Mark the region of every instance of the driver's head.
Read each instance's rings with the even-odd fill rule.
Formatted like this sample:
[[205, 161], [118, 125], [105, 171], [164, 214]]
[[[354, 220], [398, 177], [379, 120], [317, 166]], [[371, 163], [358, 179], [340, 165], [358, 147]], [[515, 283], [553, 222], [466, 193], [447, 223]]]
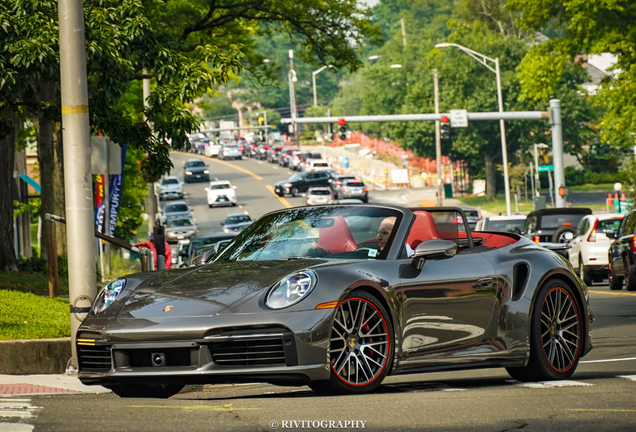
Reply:
[[379, 245], [379, 249], [383, 250], [387, 242], [396, 221], [396, 216], [392, 216], [384, 219], [381, 223], [378, 229], [377, 233], [377, 237]]

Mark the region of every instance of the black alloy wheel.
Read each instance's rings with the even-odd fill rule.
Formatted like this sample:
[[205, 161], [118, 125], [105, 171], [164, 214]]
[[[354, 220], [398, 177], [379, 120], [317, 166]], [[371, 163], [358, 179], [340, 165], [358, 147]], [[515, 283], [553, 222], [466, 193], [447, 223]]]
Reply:
[[581, 313], [572, 289], [560, 280], [550, 280], [544, 284], [537, 296], [531, 322], [530, 345], [530, 357], [526, 367], [507, 368], [508, 373], [515, 379], [521, 381], [531, 381], [560, 380], [569, 378], [574, 372], [580, 359], [584, 337], [584, 330]]
[[391, 368], [393, 359], [394, 339], [392, 323], [388, 314], [380, 302], [374, 296], [362, 291], [358, 291], [350, 294], [336, 309], [330, 342], [329, 355], [331, 371], [331, 376], [329, 380], [310, 383], [310, 387], [316, 392], [324, 394], [359, 394], [371, 392], [379, 386]]
[[609, 269], [608, 272], [609, 286], [610, 290], [622, 290], [623, 286], [623, 279], [625, 278], [617, 276], [615, 272], [611, 262], [611, 257], [610, 259]]
[[122, 398], [151, 398], [166, 399], [178, 393], [183, 389], [184, 385], [159, 385], [155, 386], [138, 384], [140, 385], [125, 385], [107, 386], [112, 392]]

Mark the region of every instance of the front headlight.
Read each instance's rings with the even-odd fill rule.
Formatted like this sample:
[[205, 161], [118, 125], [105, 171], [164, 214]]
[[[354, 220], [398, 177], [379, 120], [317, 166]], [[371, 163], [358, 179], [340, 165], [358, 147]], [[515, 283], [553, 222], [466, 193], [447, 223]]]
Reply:
[[192, 175], [192, 172], [190, 171], [186, 171], [187, 176], [188, 175]]
[[204, 172], [203, 170], [204, 174], [209, 174], [209, 170], [204, 170]]
[[103, 311], [111, 305], [117, 298], [126, 285], [126, 279], [117, 279], [107, 284], [100, 292], [94, 301], [92, 309], [95, 314], [98, 314]]
[[317, 281], [317, 275], [312, 270], [306, 270], [289, 275], [276, 283], [269, 293], [266, 300], [266, 304], [269, 308], [276, 309], [282, 309], [293, 305], [299, 302], [304, 298], [311, 293], [315, 286]]

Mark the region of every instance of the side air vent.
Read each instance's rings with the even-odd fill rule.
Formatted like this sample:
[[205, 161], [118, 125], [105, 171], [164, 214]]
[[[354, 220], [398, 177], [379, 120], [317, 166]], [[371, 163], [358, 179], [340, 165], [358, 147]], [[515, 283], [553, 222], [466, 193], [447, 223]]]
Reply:
[[525, 290], [528, 280], [529, 272], [529, 268], [528, 264], [524, 263], [517, 263], [513, 269], [513, 286], [512, 301], [516, 301], [521, 298]]
[[80, 371], [107, 371], [111, 369], [111, 351], [109, 346], [86, 346], [78, 344], [77, 349], [79, 368]]

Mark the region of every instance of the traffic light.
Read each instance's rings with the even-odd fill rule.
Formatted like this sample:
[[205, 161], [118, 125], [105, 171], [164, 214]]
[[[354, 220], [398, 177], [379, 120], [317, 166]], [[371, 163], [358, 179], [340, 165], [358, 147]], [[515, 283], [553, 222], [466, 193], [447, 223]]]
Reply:
[[442, 116], [440, 119], [441, 124], [441, 128], [440, 135], [441, 139], [446, 140], [450, 138], [450, 120], [448, 116]]
[[346, 121], [343, 117], [338, 120], [338, 136], [340, 140], [346, 140], [347, 136], [346, 137], [347, 130]]

